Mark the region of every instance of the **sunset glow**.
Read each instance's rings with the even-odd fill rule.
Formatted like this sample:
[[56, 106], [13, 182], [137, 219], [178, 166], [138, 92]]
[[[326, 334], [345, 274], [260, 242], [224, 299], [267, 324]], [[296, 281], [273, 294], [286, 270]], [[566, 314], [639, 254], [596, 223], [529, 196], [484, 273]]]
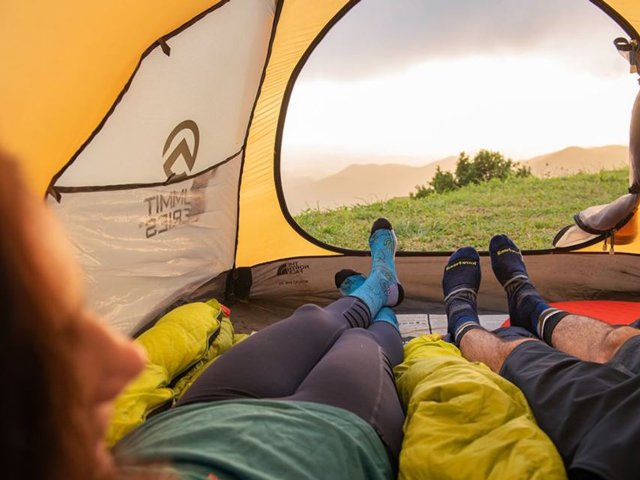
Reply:
[[282, 160], [288, 171], [299, 175], [337, 172], [343, 166], [335, 158], [343, 155], [348, 163], [376, 163], [394, 161], [405, 164], [421, 165], [466, 151], [471, 153], [483, 148], [498, 150], [518, 161], [573, 146], [586, 147], [628, 144], [630, 112], [638, 89], [637, 76], [629, 74], [629, 64], [616, 53], [612, 39], [625, 35], [618, 25], [586, 0], [567, 0], [560, 3], [549, 0], [524, 1], [515, 8], [505, 8], [503, 2], [487, 0], [481, 3], [465, 0], [455, 4], [442, 0], [399, 0], [391, 4], [382, 0], [369, 0], [358, 5], [341, 20], [313, 52], [294, 86], [285, 123]]
[[294, 91], [287, 118], [285, 134], [285, 147], [295, 150], [308, 149], [380, 155], [414, 156], [426, 163], [463, 150], [473, 151], [483, 148], [497, 149], [514, 158], [522, 159], [564, 148], [570, 145], [589, 146], [627, 143], [631, 106], [637, 91], [636, 80], [621, 69], [621, 75], [598, 77], [570, 70], [554, 59], [475, 57], [461, 60], [427, 62], [397, 73], [356, 81], [315, 81], [300, 83]]

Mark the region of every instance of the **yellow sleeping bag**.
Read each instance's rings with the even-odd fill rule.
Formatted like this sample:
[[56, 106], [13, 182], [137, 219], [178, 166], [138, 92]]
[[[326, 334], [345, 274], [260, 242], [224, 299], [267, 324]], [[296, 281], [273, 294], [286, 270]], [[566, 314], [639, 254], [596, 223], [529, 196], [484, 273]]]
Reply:
[[429, 479], [450, 480], [473, 479], [535, 479], [544, 480], [565, 479], [566, 475], [561, 458], [551, 441], [537, 425], [525, 397], [518, 388], [493, 372], [483, 364], [468, 362], [456, 347], [434, 335], [415, 338], [405, 345], [405, 359], [395, 370], [399, 394], [408, 411], [404, 426], [405, 435], [400, 458], [400, 478], [410, 480]]
[[148, 359], [145, 369], [115, 400], [114, 414], [107, 432], [106, 441], [108, 445], [112, 446], [127, 433], [142, 423], [151, 412], [178, 399], [181, 395], [212, 361], [246, 335], [235, 335], [226, 309], [214, 300], [183, 305], [174, 309], [165, 315], [151, 328], [134, 340], [145, 348]]

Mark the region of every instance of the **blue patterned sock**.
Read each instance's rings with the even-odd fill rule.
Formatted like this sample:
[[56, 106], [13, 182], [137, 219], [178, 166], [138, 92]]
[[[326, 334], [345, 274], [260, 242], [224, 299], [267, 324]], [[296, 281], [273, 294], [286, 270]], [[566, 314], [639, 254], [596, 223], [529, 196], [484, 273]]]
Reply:
[[365, 283], [366, 278], [363, 274], [351, 269], [343, 269], [336, 273], [334, 278], [336, 286], [343, 296], [348, 296]]
[[[341, 291], [342, 295], [349, 296], [356, 290], [365, 283], [366, 277], [360, 273], [349, 269], [345, 269], [336, 273], [335, 278], [336, 287]], [[383, 321], [392, 325], [398, 332], [400, 331], [398, 321], [394, 311], [389, 307], [382, 307], [374, 317], [373, 322]]]
[[398, 320], [395, 313], [393, 309], [385, 306], [380, 309], [374, 319], [372, 323], [379, 322], [386, 322], [390, 324], [400, 333], [400, 328]]
[[492, 266], [495, 276], [504, 288], [507, 294], [508, 303], [511, 325], [522, 327], [544, 339], [543, 331], [546, 324], [555, 326], [556, 322], [547, 322], [555, 316], [557, 321], [558, 314], [567, 315], [563, 311], [550, 307], [539, 294], [530, 280], [520, 251], [513, 241], [505, 235], [496, 235], [491, 239], [489, 248]]
[[479, 256], [476, 250], [471, 247], [463, 247], [452, 254], [445, 268], [442, 283], [449, 331], [456, 345], [459, 345], [462, 338], [470, 329], [481, 328], [477, 313], [476, 298], [481, 279], [481, 274], [479, 262]]
[[369, 243], [371, 250], [372, 264], [370, 274], [363, 284], [353, 291], [350, 295], [360, 299], [365, 303], [374, 317], [383, 306], [396, 306], [402, 301], [404, 294], [402, 287], [399, 283], [395, 268], [394, 260], [397, 242], [395, 234], [389, 221], [383, 218], [374, 221], [369, 239]]

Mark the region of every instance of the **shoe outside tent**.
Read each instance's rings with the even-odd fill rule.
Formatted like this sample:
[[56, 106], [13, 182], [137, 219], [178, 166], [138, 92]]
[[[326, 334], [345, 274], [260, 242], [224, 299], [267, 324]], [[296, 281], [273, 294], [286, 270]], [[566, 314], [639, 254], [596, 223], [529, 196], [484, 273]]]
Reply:
[[[0, 8], [0, 147], [20, 159], [33, 190], [42, 195], [64, 224], [87, 274], [89, 302], [96, 311], [122, 332], [134, 335], [172, 306], [196, 299], [215, 297], [231, 305], [236, 328], [250, 330], [270, 323], [305, 302], [324, 304], [337, 296], [332, 274], [344, 267], [366, 272], [368, 264], [367, 252], [348, 251], [321, 243], [298, 227], [286, 207], [280, 175], [280, 151], [289, 98], [305, 62], [332, 27], [359, 2], [339, 0], [201, 0], [120, 2], [63, 0], [56, 2], [4, 2]], [[544, 296], [552, 301], [637, 300], [640, 282], [640, 240], [635, 213], [640, 193], [640, 99], [633, 108], [630, 144], [630, 189], [607, 206], [589, 207], [576, 216], [576, 225], [561, 230], [553, 249], [525, 252], [529, 272]], [[396, 264], [407, 296], [399, 312], [442, 312], [441, 273], [450, 252], [400, 253]], [[618, 23], [628, 36], [615, 42], [635, 70], [640, 62], [640, 4], [635, 0], [586, 1]], [[480, 307], [487, 311], [504, 311], [504, 295], [498, 283], [487, 275], [480, 292]], [[490, 268], [485, 254], [481, 267]]]

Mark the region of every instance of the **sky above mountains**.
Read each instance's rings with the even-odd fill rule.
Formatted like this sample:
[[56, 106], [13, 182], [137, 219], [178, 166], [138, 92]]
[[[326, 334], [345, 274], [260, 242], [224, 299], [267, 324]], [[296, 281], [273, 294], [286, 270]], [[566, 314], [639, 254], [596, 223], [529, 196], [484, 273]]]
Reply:
[[329, 159], [343, 155], [375, 163], [377, 157], [401, 156], [417, 164], [483, 148], [498, 150], [518, 160], [573, 145], [590, 146], [627, 143], [631, 106], [639, 87], [634, 76], [629, 74], [629, 66], [612, 45], [614, 38], [626, 35], [617, 24], [587, 0], [362, 0], [331, 30], [310, 57], [294, 88], [286, 121], [283, 142], [283, 167], [299, 174], [316, 169], [324, 151]]

